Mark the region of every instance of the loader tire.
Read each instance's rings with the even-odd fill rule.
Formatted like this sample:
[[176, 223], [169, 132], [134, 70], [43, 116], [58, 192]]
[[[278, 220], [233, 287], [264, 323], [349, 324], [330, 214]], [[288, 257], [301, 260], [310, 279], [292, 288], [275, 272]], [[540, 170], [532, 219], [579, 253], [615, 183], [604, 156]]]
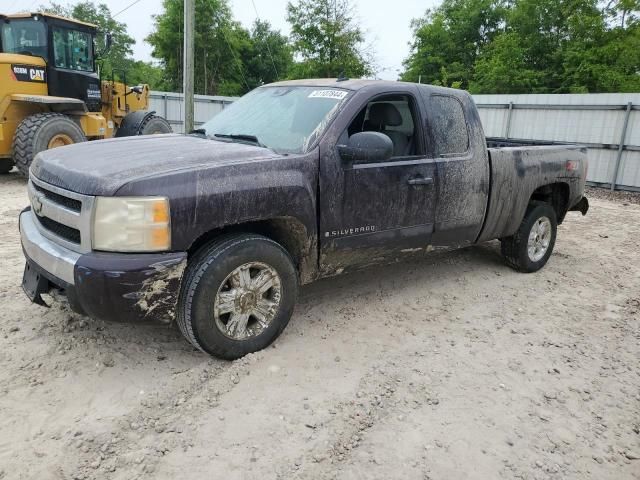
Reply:
[[70, 118], [64, 114], [48, 112], [35, 114], [27, 117], [21, 121], [16, 130], [12, 143], [13, 160], [19, 172], [27, 178], [29, 175], [29, 168], [35, 156], [42, 151], [52, 148], [87, 141], [81, 128]]
[[163, 118], [158, 116], [152, 115], [147, 118], [141, 127], [139, 135], [144, 135], [161, 134], [172, 133], [172, 129], [168, 121]]

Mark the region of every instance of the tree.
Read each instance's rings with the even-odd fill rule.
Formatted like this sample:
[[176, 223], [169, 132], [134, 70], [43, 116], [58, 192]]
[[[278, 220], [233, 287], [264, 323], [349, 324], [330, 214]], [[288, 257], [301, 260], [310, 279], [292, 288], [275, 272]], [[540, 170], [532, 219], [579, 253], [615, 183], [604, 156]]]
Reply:
[[[494, 44], [481, 55], [475, 67], [476, 78], [471, 87], [473, 92], [526, 92], [555, 93], [578, 92], [637, 91], [640, 86], [640, 77], [637, 73], [640, 69], [639, 32], [632, 13], [626, 10], [629, 2], [610, 2], [610, 6], [602, 7], [597, 0], [517, 0], [507, 15], [506, 31], [496, 38]], [[509, 62], [517, 50], [521, 63], [515, 64]]]
[[472, 92], [493, 93], [501, 93], [505, 94], [537, 91], [544, 81], [543, 75], [538, 71], [531, 68], [527, 61], [527, 52], [517, 34], [511, 33], [503, 33], [495, 38], [479, 56], [474, 66], [474, 74], [470, 81], [469, 88]]
[[[233, 20], [227, 0], [195, 0], [195, 46], [194, 50], [195, 60], [195, 92], [202, 94], [236, 95], [248, 91], [251, 87], [248, 82], [246, 69], [241, 60], [241, 53], [250, 49], [251, 40], [248, 32]], [[152, 55], [160, 60], [164, 70], [164, 80], [170, 90], [182, 91], [183, 5], [183, 0], [163, 0], [163, 13], [154, 16], [155, 28], [146, 40], [154, 47]]]
[[270, 24], [265, 21], [256, 20], [253, 25], [249, 37], [250, 41], [247, 48], [241, 53], [242, 62], [245, 67], [247, 82], [252, 89], [263, 84], [287, 78], [293, 63], [293, 54], [287, 38], [278, 31], [272, 30]]
[[427, 11], [424, 17], [412, 20], [411, 24], [414, 36], [409, 57], [404, 61], [405, 71], [401, 76], [403, 80], [417, 82], [420, 77], [424, 82], [440, 85], [468, 88], [473, 72], [473, 67], [478, 56], [503, 27], [506, 10], [506, 0], [444, 0], [442, 4], [435, 9]]
[[289, 2], [287, 6], [287, 19], [291, 26], [291, 35], [294, 51], [300, 60], [294, 65], [292, 76], [297, 78], [314, 77], [336, 77], [341, 74], [351, 77], [363, 77], [371, 74], [373, 69], [371, 55], [365, 45], [363, 32], [353, 19], [353, 9], [348, 0], [299, 0], [295, 3]]
[[405, 71], [401, 78], [415, 81], [420, 74], [424, 82], [467, 88], [476, 93], [542, 93], [640, 91], [640, 23], [638, 19], [639, 0], [610, 0], [608, 4], [595, 0], [444, 0], [442, 5], [414, 22], [414, 39], [411, 53], [405, 61]]
[[[162, 88], [160, 69], [148, 62], [136, 61], [132, 58], [132, 48], [136, 41], [127, 32], [126, 23], [116, 21], [112, 16], [109, 7], [103, 3], [97, 4], [91, 1], [84, 1], [68, 6], [55, 3], [40, 7], [40, 11], [51, 13], [96, 25], [98, 32], [96, 36], [96, 51], [100, 55], [97, 61], [103, 76], [110, 78], [112, 74], [121, 81], [125, 79], [130, 85], [142, 83], [147, 83], [153, 88]], [[112, 45], [108, 52], [101, 55], [105, 51], [106, 33], [112, 33]]]

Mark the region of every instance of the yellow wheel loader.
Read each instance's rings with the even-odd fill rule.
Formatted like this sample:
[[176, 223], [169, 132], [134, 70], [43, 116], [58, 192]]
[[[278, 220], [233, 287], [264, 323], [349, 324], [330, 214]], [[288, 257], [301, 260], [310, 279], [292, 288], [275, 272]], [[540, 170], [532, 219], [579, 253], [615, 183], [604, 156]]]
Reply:
[[[47, 149], [95, 139], [172, 132], [169, 123], [148, 109], [149, 85], [130, 86], [114, 80], [101, 80], [96, 70], [95, 36], [98, 30], [95, 25], [44, 13], [25, 13], [0, 16], [0, 173], [8, 173], [14, 165], [23, 175], [28, 176], [29, 167], [36, 153]], [[107, 45], [111, 41], [107, 35]]]

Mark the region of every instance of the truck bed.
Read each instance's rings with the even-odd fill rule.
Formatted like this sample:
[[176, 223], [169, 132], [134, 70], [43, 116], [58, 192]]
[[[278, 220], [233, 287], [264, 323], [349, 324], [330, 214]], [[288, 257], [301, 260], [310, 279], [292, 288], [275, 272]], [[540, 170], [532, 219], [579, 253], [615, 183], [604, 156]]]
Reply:
[[484, 225], [478, 241], [483, 241], [510, 236], [518, 229], [531, 197], [538, 186], [559, 183], [565, 184], [567, 189], [566, 198], [569, 208], [579, 201], [584, 185], [579, 185], [580, 179], [584, 182], [585, 172], [567, 172], [567, 161], [576, 160], [581, 169], [586, 169], [586, 147], [558, 142], [547, 142], [531, 140], [518, 140], [487, 138], [491, 181], [491, 190]]

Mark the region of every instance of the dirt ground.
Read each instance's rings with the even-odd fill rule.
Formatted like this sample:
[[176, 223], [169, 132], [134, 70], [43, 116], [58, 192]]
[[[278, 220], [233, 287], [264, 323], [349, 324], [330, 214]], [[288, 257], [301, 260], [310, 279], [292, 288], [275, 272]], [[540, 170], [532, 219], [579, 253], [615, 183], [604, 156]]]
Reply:
[[57, 304], [48, 310], [28, 303], [20, 288], [23, 261], [17, 228], [18, 212], [26, 205], [25, 182], [14, 173], [0, 177], [0, 245], [3, 250], [0, 279], [0, 479], [386, 479], [640, 479], [640, 205], [615, 197], [593, 200], [590, 215], [571, 214], [560, 230], [555, 252], [546, 268], [537, 274], [521, 275], [503, 265], [496, 242], [414, 262], [384, 267], [321, 282], [305, 288], [291, 324], [273, 347], [235, 362], [216, 361], [192, 349], [174, 328], [108, 324], [72, 314]]

